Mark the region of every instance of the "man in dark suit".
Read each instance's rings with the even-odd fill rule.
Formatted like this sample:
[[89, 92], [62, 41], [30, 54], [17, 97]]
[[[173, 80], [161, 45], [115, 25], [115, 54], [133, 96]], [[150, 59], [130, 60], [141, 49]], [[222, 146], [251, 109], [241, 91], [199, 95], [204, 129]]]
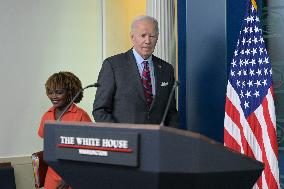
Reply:
[[[133, 48], [124, 53], [110, 57], [104, 60], [98, 79], [100, 86], [97, 90], [95, 100], [93, 106], [93, 114], [95, 121], [100, 122], [132, 123], [139, 124], [160, 124], [163, 116], [172, 87], [175, 81], [173, 66], [152, 54], [155, 48], [158, 38], [159, 31], [158, 27], [158, 23], [155, 18], [148, 16], [139, 16], [132, 22], [130, 35], [133, 44]], [[164, 124], [173, 127], [178, 127], [178, 113], [176, 107], [176, 101], [174, 97], [170, 104], [169, 110]]]

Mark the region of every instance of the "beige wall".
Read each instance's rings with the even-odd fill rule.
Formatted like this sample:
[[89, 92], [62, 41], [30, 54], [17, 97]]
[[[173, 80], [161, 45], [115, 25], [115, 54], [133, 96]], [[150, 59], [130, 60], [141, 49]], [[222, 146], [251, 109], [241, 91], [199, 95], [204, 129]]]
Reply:
[[[1, 88], [0, 99], [0, 113], [1, 117], [0, 128], [0, 162], [11, 162], [15, 170], [15, 176], [17, 189], [30, 189], [34, 188], [34, 180], [30, 155], [34, 152], [42, 148], [42, 141], [37, 135], [37, 131], [41, 116], [51, 105], [45, 94], [44, 84], [47, 78], [53, 73], [61, 70], [72, 71], [80, 78], [84, 86], [95, 82], [101, 66], [102, 60], [102, 21], [101, 17], [102, 13], [102, 0], [86, 0], [82, 1], [74, 0], [48, 0], [44, 1], [32, 0], [0, 0], [0, 23], [1, 27], [0, 34], [0, 84]], [[92, 105], [95, 93], [95, 89], [90, 89], [85, 92], [83, 101], [78, 105], [82, 107], [91, 115]]]
[[[62, 70], [66, 70], [74, 72], [81, 80], [84, 86], [95, 82], [101, 66], [102, 58], [102, 20], [101, 1], [95, 0], [86, 0], [82, 1], [74, 0], [50, 0], [46, 1], [30, 0], [0, 0], [0, 23], [1, 27], [0, 34], [0, 62], [1, 66], [0, 73], [1, 98], [0, 105], [1, 108], [0, 113], [1, 117], [0, 128], [0, 157], [29, 155], [34, 152], [42, 148], [42, 142], [37, 135], [37, 131], [42, 114], [52, 105], [45, 94], [44, 84], [48, 77], [53, 73]], [[82, 107], [91, 115], [93, 101], [95, 93], [95, 89], [90, 89], [85, 92], [83, 101], [78, 105]]]
[[104, 0], [104, 28], [103, 26], [104, 34], [104, 58], [111, 56], [115, 54], [123, 52], [131, 48], [132, 46], [130, 39], [130, 26], [132, 21], [135, 17], [139, 15], [146, 14], [146, 0]]
[[[34, 152], [42, 149], [42, 140], [38, 138], [37, 131], [41, 116], [51, 105], [45, 94], [44, 85], [46, 80], [52, 73], [60, 71], [72, 71], [80, 78], [84, 86], [96, 82], [103, 58], [129, 49], [131, 45], [129, 38], [130, 24], [134, 17], [146, 13], [146, 0], [85, 0], [81, 1], [75, 0], [48, 0], [44, 1], [32, 0], [0, 0], [0, 7], [0, 61], [1, 67], [0, 72], [1, 98], [0, 105], [1, 109], [0, 136], [0, 162], [11, 161], [15, 169], [17, 189], [32, 189], [34, 184], [30, 155]], [[95, 89], [88, 89], [84, 94], [84, 100], [78, 105], [85, 109], [91, 117], [92, 105], [95, 94]]]

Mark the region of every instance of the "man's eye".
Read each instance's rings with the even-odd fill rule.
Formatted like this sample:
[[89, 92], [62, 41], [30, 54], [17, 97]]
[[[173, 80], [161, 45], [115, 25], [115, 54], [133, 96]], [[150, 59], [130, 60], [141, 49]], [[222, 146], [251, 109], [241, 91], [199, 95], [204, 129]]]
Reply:
[[146, 34], [142, 34], [141, 37], [144, 38], [146, 37]]

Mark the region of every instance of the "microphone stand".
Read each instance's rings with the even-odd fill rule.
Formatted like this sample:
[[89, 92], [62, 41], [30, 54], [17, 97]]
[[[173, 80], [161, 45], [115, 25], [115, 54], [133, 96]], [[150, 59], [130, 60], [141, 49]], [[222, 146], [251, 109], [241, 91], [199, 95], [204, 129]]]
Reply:
[[62, 116], [65, 114], [70, 107], [80, 94], [81, 93], [86, 89], [92, 87], [98, 87], [101, 85], [97, 83], [95, 83], [90, 85], [89, 85], [83, 88], [79, 91], [77, 92], [75, 96], [74, 96], [70, 102], [65, 108], [56, 121], [61, 121]]
[[176, 88], [179, 84], [179, 81], [175, 81], [174, 85], [173, 86], [168, 100], [165, 111], [163, 115], [162, 122], [161, 120], [160, 126], [164, 126], [164, 124], [168, 111], [170, 105], [174, 92]]

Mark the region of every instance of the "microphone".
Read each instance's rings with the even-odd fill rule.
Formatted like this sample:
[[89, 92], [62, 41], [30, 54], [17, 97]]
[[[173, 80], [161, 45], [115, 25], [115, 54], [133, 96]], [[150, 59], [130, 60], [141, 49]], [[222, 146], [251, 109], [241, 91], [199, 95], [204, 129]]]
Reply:
[[61, 121], [61, 119], [65, 112], [67, 112], [67, 111], [70, 107], [80, 94], [81, 93], [86, 89], [92, 87], [99, 87], [100, 85], [99, 83], [95, 83], [93, 84], [87, 85], [87, 86], [83, 88], [79, 91], [77, 93], [71, 100], [70, 102], [65, 108], [56, 121]]
[[[101, 85], [99, 83], [96, 83], [88, 85], [86, 87], [85, 86], [81, 92], [88, 88], [93, 87], [99, 87]], [[80, 93], [79, 92], [79, 94], [80, 94]]]
[[178, 85], [179, 85], [179, 81], [175, 81], [174, 85], [173, 86], [169, 97], [167, 103], [164, 114], [163, 115], [162, 122], [161, 120], [160, 126], [164, 126], [164, 124], [168, 111], [172, 98], [175, 90]]

